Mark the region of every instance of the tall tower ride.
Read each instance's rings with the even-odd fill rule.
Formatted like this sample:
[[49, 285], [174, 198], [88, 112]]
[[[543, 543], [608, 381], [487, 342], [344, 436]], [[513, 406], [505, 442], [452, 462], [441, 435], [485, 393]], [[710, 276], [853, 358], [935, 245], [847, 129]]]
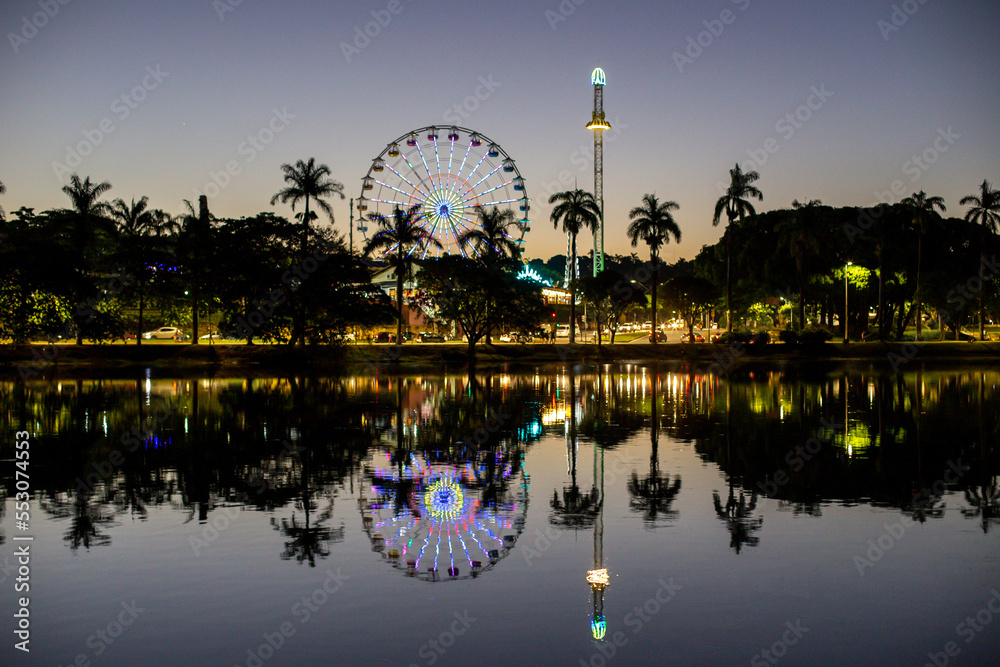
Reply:
[[604, 229], [605, 225], [604, 214], [603, 181], [603, 131], [611, 128], [610, 124], [606, 121], [603, 106], [603, 90], [606, 84], [605, 72], [599, 67], [592, 72], [592, 84], [594, 88], [594, 106], [592, 119], [586, 127], [594, 132], [594, 196], [600, 209], [599, 227], [594, 231], [594, 252], [593, 271], [595, 276], [604, 271]]

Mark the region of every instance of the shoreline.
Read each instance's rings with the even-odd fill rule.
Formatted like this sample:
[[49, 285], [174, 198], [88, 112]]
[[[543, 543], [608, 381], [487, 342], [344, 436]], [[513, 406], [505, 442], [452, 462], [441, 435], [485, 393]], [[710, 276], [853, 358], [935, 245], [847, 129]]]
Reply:
[[60, 344], [50, 345], [0, 346], [0, 376], [4, 379], [36, 379], [66, 372], [79, 372], [134, 375], [134, 371], [149, 368], [161, 371], [235, 374], [248, 372], [347, 373], [378, 371], [456, 371], [469, 368], [516, 370], [532, 370], [542, 366], [625, 364], [645, 365], [662, 363], [683, 366], [702, 372], [722, 372], [752, 366], [865, 363], [894, 373], [926, 365], [1000, 365], [1000, 342], [854, 343], [827, 343], [809, 346], [774, 343], [759, 347], [751, 345], [734, 346], [683, 343], [594, 345], [547, 344], [478, 346], [474, 359], [468, 355], [466, 345], [436, 344], [318, 346], [293, 348], [277, 345], [216, 344], [212, 345], [90, 345]]

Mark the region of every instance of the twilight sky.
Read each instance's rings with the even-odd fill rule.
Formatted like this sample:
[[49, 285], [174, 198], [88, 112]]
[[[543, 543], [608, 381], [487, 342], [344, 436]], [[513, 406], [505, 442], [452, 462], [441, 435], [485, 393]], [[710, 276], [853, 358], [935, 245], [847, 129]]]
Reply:
[[[593, 187], [592, 134], [585, 129], [592, 107], [591, 71], [598, 63], [606, 72], [605, 109], [614, 128], [605, 138], [606, 253], [632, 252], [624, 232], [628, 212], [647, 191], [678, 202], [683, 241], [664, 250], [664, 259], [690, 258], [722, 232], [710, 224], [719, 184], [736, 161], [761, 172], [762, 211], [788, 207], [793, 199], [817, 199], [834, 206], [874, 204], [879, 191], [894, 202], [919, 189], [944, 197], [951, 215], [964, 213], [958, 202], [985, 178], [1000, 183], [1000, 4], [993, 0], [716, 0], [701, 2], [610, 2], [606, 0], [514, 0], [460, 3], [437, 0], [365, 0], [357, 2], [306, 0], [101, 0], [5, 0], [0, 7], [0, 179], [8, 188], [0, 203], [9, 212], [24, 205], [40, 210], [68, 205], [60, 189], [72, 171], [112, 183], [110, 198], [149, 195], [151, 206], [177, 213], [234, 160], [239, 171], [209, 204], [215, 216], [237, 217], [271, 209], [290, 217], [289, 207], [268, 202], [282, 186], [280, 164], [316, 156], [355, 198], [372, 160], [388, 142], [412, 129], [456, 120], [497, 140], [517, 162], [533, 204], [525, 257], [546, 257], [565, 250], [565, 239], [548, 221], [547, 195], [555, 190]], [[339, 231], [347, 232], [348, 201], [333, 201]], [[81, 144], [86, 156], [67, 156]], [[271, 143], [246, 141], [261, 135]]]

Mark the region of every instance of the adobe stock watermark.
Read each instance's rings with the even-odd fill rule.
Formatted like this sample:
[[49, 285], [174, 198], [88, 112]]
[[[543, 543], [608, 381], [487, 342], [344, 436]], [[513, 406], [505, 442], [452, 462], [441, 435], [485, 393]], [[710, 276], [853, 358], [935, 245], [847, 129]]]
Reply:
[[796, 619], [795, 622], [787, 621], [785, 625], [786, 629], [780, 638], [774, 642], [767, 648], [761, 650], [751, 658], [750, 663], [752, 667], [766, 667], [777, 664], [783, 657], [787, 655], [790, 647], [795, 646], [805, 634], [809, 632], [809, 628], [803, 626], [800, 619]]
[[[990, 592], [992, 595], [976, 613], [968, 616], [956, 626], [955, 633], [968, 644], [972, 643], [980, 633], [984, 631], [1000, 613], [1000, 592], [994, 587]], [[945, 667], [951, 663], [951, 659], [956, 657], [961, 653], [961, 649], [956, 641], [947, 641], [943, 647], [943, 651], [931, 652], [926, 653], [929, 660], [922, 667]]]
[[[824, 84], [810, 86], [810, 93], [803, 103], [777, 120], [774, 126], [775, 131], [781, 136], [781, 141], [774, 137], [770, 137], [764, 141], [762, 147], [745, 151], [750, 159], [741, 164], [741, 169], [745, 172], [758, 170], [766, 164], [772, 155], [777, 154], [781, 149], [783, 144], [791, 140], [834, 95]], [[717, 180], [717, 187], [721, 195], [725, 193], [729, 185]]]
[[479, 84], [472, 95], [465, 97], [461, 103], [457, 103], [445, 110], [443, 114], [444, 121], [457, 126], [467, 119], [479, 108], [481, 104], [490, 98], [496, 89], [503, 84], [494, 80], [492, 73], [485, 77], [481, 76], [478, 79]]
[[61, 7], [68, 5], [71, 0], [38, 0], [37, 4], [41, 10], [29, 16], [23, 16], [18, 32], [9, 31], [7, 37], [16, 55], [20, 49], [38, 34], [39, 30], [45, 27], [59, 12]]
[[544, 532], [539, 529], [535, 529], [535, 539], [532, 546], [531, 544], [525, 544], [525, 538], [521, 540], [522, 546], [521, 553], [529, 567], [532, 565], [532, 560], [539, 557], [552, 548], [553, 544], [561, 538], [562, 533], [550, 525], [546, 527]]
[[680, 584], [675, 583], [672, 577], [658, 579], [659, 588], [641, 605], [637, 605], [628, 613], [624, 616], [623, 625], [629, 630], [630, 634], [618, 629], [603, 640], [595, 642], [595, 650], [588, 659], [580, 658], [579, 663], [580, 667], [605, 667], [612, 659], [618, 655], [619, 651], [628, 645], [632, 637], [638, 635], [667, 604], [672, 601], [683, 588]]
[[[823, 447], [831, 442], [835, 433], [844, 430], [844, 425], [821, 417], [820, 422], [823, 428], [831, 432], [829, 435], [811, 437], [803, 444], [789, 450], [784, 457], [784, 461], [788, 466], [791, 473], [798, 473], [820, 452]], [[780, 488], [788, 484], [792, 478], [784, 469], [778, 469], [771, 476], [770, 481], [766, 480], [758, 483], [758, 487], [766, 497], [774, 496]]]
[[[206, 522], [199, 534], [189, 535], [189, 544], [197, 558], [210, 546], [242, 515], [245, 510], [242, 506], [222, 506], [216, 514]], [[248, 482], [253, 496], [258, 496], [268, 489], [269, 485], [266, 480], [254, 478]], [[279, 457], [287, 455], [297, 456], [304, 448], [283, 439], [282, 448]], [[252, 496], [242, 491], [236, 494], [236, 500], [245, 503]]]
[[[470, 614], [467, 609], [463, 613], [453, 612], [454, 619], [447, 629], [442, 632], [435, 638], [430, 639], [419, 647], [417, 655], [425, 660], [424, 664], [429, 666], [435, 664], [456, 642], [458, 637], [463, 636], [477, 619]], [[409, 667], [421, 667], [416, 663], [410, 663]]]
[[897, 32], [907, 23], [911, 16], [915, 15], [919, 11], [920, 7], [926, 4], [929, 0], [905, 0], [900, 4], [893, 4], [891, 7], [892, 11], [888, 20], [880, 18], [876, 21], [876, 25], [885, 41], [889, 41], [890, 36], [893, 32]]
[[92, 664], [90, 655], [96, 658], [102, 656], [123, 634], [127, 628], [133, 625], [140, 614], [146, 612], [145, 608], [137, 606], [136, 600], [129, 602], [121, 602], [122, 609], [115, 618], [102, 627], [97, 629], [85, 640], [85, 645], [90, 650], [90, 654], [83, 652], [78, 653], [73, 660], [67, 663], [67, 667], [88, 667]]
[[[851, 559], [861, 577], [865, 576], [867, 569], [871, 569], [891, 550], [900, 542], [905, 535], [907, 529], [916, 525], [918, 521], [904, 515], [897, 522], [890, 524], [883, 524], [884, 532], [873, 540], [869, 539], [866, 543], [867, 549], [864, 556], [856, 555]], [[948, 485], [952, 485], [958, 482], [966, 472], [970, 470], [969, 466], [963, 465], [960, 459], [948, 462], [948, 468], [941, 477], [931, 485], [914, 494], [912, 503], [915, 508], [930, 508], [933, 504], [934, 499], [943, 495]]]
[[236, 8], [242, 5], [243, 0], [212, 0], [211, 4], [221, 22], [224, 21], [226, 14], [229, 13], [234, 12]]
[[[907, 186], [903, 180], [897, 179], [890, 184], [889, 190], [885, 191], [875, 190], [874, 195], [877, 201], [870, 206], [871, 212], [864, 208], [860, 213], [857, 222], [843, 224], [843, 229], [850, 243], [854, 243], [857, 237], [864, 235], [882, 215], [887, 207], [899, 202], [908, 195], [907, 190], [912, 190], [913, 186]], [[937, 128], [937, 134], [928, 147], [904, 162], [901, 167], [901, 171], [908, 176], [911, 183], [915, 183], [939, 161], [942, 155], [951, 150], [961, 136], [949, 125], [947, 129]]]
[[550, 9], [545, 11], [544, 15], [552, 30], [555, 31], [560, 23], [567, 21], [568, 18], [574, 14], [578, 7], [585, 3], [587, 0], [561, 0], [557, 6], [555, 11]]
[[272, 109], [272, 115], [258, 131], [250, 134], [237, 147], [236, 153], [242, 157], [242, 163], [238, 160], [234, 159], [227, 162], [222, 170], [209, 172], [209, 180], [199, 191], [198, 187], [193, 190], [196, 198], [204, 194], [210, 201], [216, 197], [232, 183], [233, 178], [242, 173], [244, 166], [251, 163], [275, 141], [276, 137], [284, 131], [297, 116], [289, 113], [286, 106], [280, 110], [276, 108]]
[[[556, 181], [544, 182], [540, 183], [544, 194], [538, 204], [539, 212], [545, 212], [549, 206], [548, 199], [554, 194], [574, 186], [580, 175], [593, 168], [594, 160], [594, 151], [593, 142], [580, 144], [578, 148], [570, 153], [568, 160], [575, 168], [575, 172], [568, 169], [559, 171]], [[610, 120], [612, 129], [604, 132], [604, 145], [613, 144], [630, 126], [621, 120], [619, 115]]]
[[[290, 607], [290, 615], [296, 619], [300, 625], [305, 625], [351, 577], [342, 574], [339, 567], [335, 572], [329, 568], [325, 572], [327, 577], [311, 594], [304, 596]], [[262, 633], [262, 642], [255, 647], [248, 648], [245, 653], [246, 657], [240, 659], [244, 662], [234, 663], [234, 667], [260, 667], [276, 654], [298, 630], [291, 620], [284, 620], [275, 630]]]
[[[53, 160], [52, 167], [57, 178], [61, 181], [72, 174], [82, 163], [84, 158], [90, 155], [117, 128], [115, 120], [110, 117], [105, 117], [92, 129], [86, 129], [82, 131], [84, 139], [73, 145], [66, 145], [65, 164]], [[140, 104], [146, 100], [151, 92], [157, 89], [164, 80], [170, 76], [169, 72], [162, 71], [161, 66], [146, 66], [144, 75], [138, 84], [129, 91], [120, 95], [110, 104], [110, 110], [119, 123], [125, 121]]]
[[[101, 291], [101, 297], [90, 297], [76, 305], [74, 313], [78, 317], [86, 316], [85, 323], [92, 323], [97, 317], [96, 308], [105, 300], [121, 292], [134, 281], [132, 275], [112, 276]], [[54, 364], [58, 358], [61, 348], [50, 342], [43, 346], [31, 345], [32, 361], [18, 364], [17, 369], [23, 381], [36, 376]], [[69, 319], [55, 335], [68, 339], [76, 336], [76, 326], [73, 319]]]
[[[732, 9], [723, 9], [718, 18], [702, 21], [703, 26], [707, 29], [699, 32], [694, 36], [687, 36], [687, 45], [683, 52], [674, 50], [672, 57], [679, 73], [683, 74], [685, 66], [693, 64], [725, 31], [727, 26], [733, 25], [736, 21], [738, 15]], [[737, 5], [741, 11], [745, 11], [751, 4], [751, 0], [731, 0], [732, 4]]]
[[357, 25], [354, 29], [353, 39], [349, 42], [341, 40], [339, 47], [348, 64], [365, 49], [366, 49], [377, 36], [392, 23], [393, 17], [402, 13], [405, 8], [401, 0], [389, 0], [385, 9], [369, 11], [373, 20], [365, 23], [363, 27]]

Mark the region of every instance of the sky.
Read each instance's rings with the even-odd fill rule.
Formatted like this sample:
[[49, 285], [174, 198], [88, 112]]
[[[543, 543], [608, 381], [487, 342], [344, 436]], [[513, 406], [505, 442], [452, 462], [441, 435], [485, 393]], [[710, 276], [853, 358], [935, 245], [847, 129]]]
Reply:
[[[896, 202], [918, 189], [944, 198], [951, 216], [965, 213], [958, 201], [986, 179], [1000, 185], [1000, 4], [992, 0], [716, 0], [700, 2], [610, 2], [606, 0], [514, 0], [458, 3], [435, 0], [365, 0], [352, 2], [301, 0], [187, 0], [181, 4], [147, 0], [5, 0], [0, 7], [0, 179], [8, 188], [0, 203], [8, 213], [24, 205], [37, 211], [69, 205], [61, 189], [73, 172], [112, 184], [109, 198], [149, 197], [151, 206], [178, 214], [218, 176], [209, 207], [217, 217], [240, 217], [271, 210], [291, 218], [289, 206], [268, 202], [283, 185], [280, 165], [311, 157], [328, 165], [349, 198], [361, 195], [361, 179], [387, 143], [415, 128], [460, 123], [497, 141], [516, 161], [532, 202], [532, 231], [524, 238], [527, 259], [564, 252], [566, 239], [549, 221], [548, 194], [573, 187], [593, 189], [593, 133], [585, 129], [593, 106], [592, 71], [599, 64], [608, 75], [603, 104], [613, 129], [605, 135], [604, 177], [607, 254], [633, 252], [625, 233], [629, 212], [647, 192], [677, 203], [682, 240], [660, 253], [667, 261], [694, 257], [703, 245], [717, 242], [723, 228], [711, 226], [714, 204], [735, 163], [759, 171], [763, 211], [790, 207], [792, 200], [818, 199], [831, 206], [873, 205], [880, 199]], [[347, 235], [349, 204], [333, 200], [336, 229]]]

